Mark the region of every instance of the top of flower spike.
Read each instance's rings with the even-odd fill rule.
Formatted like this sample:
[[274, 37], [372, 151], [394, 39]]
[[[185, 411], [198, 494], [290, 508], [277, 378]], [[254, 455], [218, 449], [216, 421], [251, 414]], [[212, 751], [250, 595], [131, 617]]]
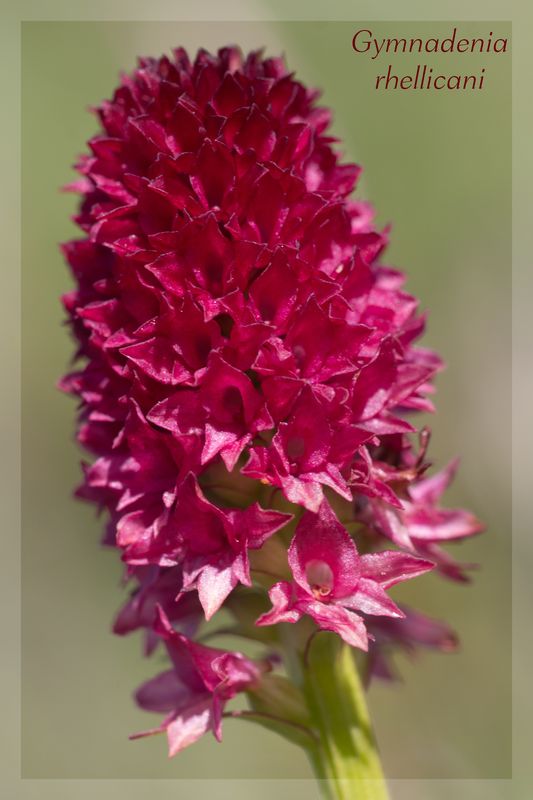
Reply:
[[[294, 554], [326, 507], [339, 509], [363, 530], [366, 550], [381, 550], [387, 540], [412, 552], [401, 563], [427, 568], [414, 552], [438, 562], [443, 572], [459, 579], [464, 574], [437, 546], [446, 538], [462, 538], [480, 529], [473, 517], [461, 511], [446, 512], [436, 506], [446, 479], [420, 483], [427, 464], [413, 446], [410, 412], [431, 410], [431, 379], [442, 363], [436, 354], [415, 344], [425, 325], [414, 298], [403, 290], [403, 275], [380, 262], [387, 236], [375, 229], [369, 205], [349, 198], [361, 169], [341, 162], [327, 130], [331, 112], [316, 105], [317, 96], [288, 73], [282, 60], [224, 47], [216, 56], [200, 50], [193, 63], [181, 48], [171, 58], [145, 59], [98, 110], [102, 131], [89, 141], [90, 153], [77, 162], [82, 179], [72, 186], [84, 196], [76, 220], [84, 236], [63, 246], [77, 284], [63, 299], [84, 365], [63, 380], [63, 387], [81, 398], [79, 441], [97, 457], [86, 470], [80, 494], [106, 508], [110, 519], [105, 542], [118, 546], [131, 574], [139, 577], [142, 588], [115, 623], [120, 633], [141, 626], [150, 630], [149, 649], [153, 647], [152, 615], [158, 602], [170, 619], [193, 630], [198, 626], [198, 604], [177, 611], [186, 591], [197, 591], [207, 617], [216, 611], [238, 583], [250, 584], [248, 549], [262, 549], [288, 517], [254, 503], [261, 490], [263, 506], [271, 499], [287, 513], [306, 513], [290, 555], [296, 586], [305, 591]], [[357, 616], [355, 644], [366, 646], [363, 617]], [[332, 579], [323, 563], [309, 567], [318, 581]], [[327, 604], [311, 592], [318, 623]], [[364, 553], [356, 563], [369, 565], [373, 557]]]

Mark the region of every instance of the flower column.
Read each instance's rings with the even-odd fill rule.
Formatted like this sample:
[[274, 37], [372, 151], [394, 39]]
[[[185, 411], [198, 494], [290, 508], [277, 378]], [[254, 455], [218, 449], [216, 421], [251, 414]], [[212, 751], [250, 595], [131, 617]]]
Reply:
[[[454, 580], [464, 580], [466, 571], [443, 550], [441, 543], [480, 531], [476, 518], [463, 511], [440, 509], [440, 497], [455, 467], [426, 478], [427, 433], [416, 446], [414, 412], [431, 410], [431, 380], [442, 365], [437, 355], [415, 343], [425, 327], [415, 299], [403, 290], [403, 274], [381, 262], [388, 235], [375, 229], [370, 205], [350, 197], [361, 168], [341, 162], [328, 128], [331, 113], [316, 103], [318, 93], [297, 81], [281, 60], [227, 46], [214, 55], [201, 50], [192, 62], [181, 47], [169, 57], [145, 58], [97, 110], [101, 128], [76, 166], [81, 178], [70, 187], [83, 195], [76, 221], [83, 235], [63, 246], [76, 286], [63, 299], [82, 364], [61, 385], [80, 400], [78, 440], [93, 456], [78, 494], [108, 513], [104, 544], [117, 548], [134, 589], [113, 625], [117, 634], [143, 630], [147, 655], [165, 647], [171, 666], [142, 687], [135, 696], [142, 709], [166, 714], [161, 724], [146, 733], [166, 733], [171, 756], [210, 730], [219, 740], [225, 715], [254, 718], [306, 748], [332, 797], [381, 800], [386, 792], [351, 649], [358, 649], [372, 674], [389, 677], [388, 646], [449, 648], [454, 639], [445, 626], [396, 605], [386, 591], [396, 583], [435, 569]], [[229, 632], [264, 648], [257, 658], [205, 645], [205, 636], [224, 638]], [[252, 706], [248, 713], [229, 708], [236, 693], [246, 693]], [[273, 671], [286, 656], [291, 680]]]

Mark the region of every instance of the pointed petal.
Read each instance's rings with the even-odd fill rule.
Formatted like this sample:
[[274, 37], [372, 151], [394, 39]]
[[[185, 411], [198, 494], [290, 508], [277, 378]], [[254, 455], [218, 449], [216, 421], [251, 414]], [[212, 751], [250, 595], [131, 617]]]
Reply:
[[355, 418], [366, 421], [376, 417], [386, 404], [394, 388], [397, 375], [397, 347], [389, 337], [383, 341], [380, 351], [374, 360], [361, 371], [355, 383], [352, 402], [352, 409]]
[[436, 509], [429, 507], [415, 508], [406, 514], [406, 524], [410, 537], [417, 540], [438, 541], [444, 541], [464, 538], [479, 533], [483, 530], [483, 526], [473, 514], [461, 509]]
[[352, 493], [351, 491], [339, 470], [334, 464], [328, 463], [325, 470], [313, 474], [316, 481], [333, 489], [338, 494], [349, 502], [352, 500]]
[[135, 698], [138, 705], [145, 710], [153, 712], [168, 712], [180, 707], [195, 694], [180, 681], [175, 671], [171, 669], [160, 674], [149, 680], [140, 686], [135, 693]]
[[205, 426], [205, 443], [202, 451], [201, 460], [202, 465], [213, 459], [219, 452], [229, 472], [233, 469], [242, 451], [246, 445], [251, 439], [251, 434], [242, 435], [233, 431], [207, 423]]
[[174, 720], [167, 726], [167, 733], [169, 752], [169, 757], [172, 757], [189, 745], [194, 743], [209, 730], [213, 728], [212, 698], [210, 696], [200, 702], [180, 712]]
[[197, 585], [200, 602], [204, 610], [206, 620], [209, 620], [219, 609], [227, 597], [239, 582], [236, 576], [235, 576], [232, 563], [227, 563], [223, 566], [218, 564], [207, 564], [202, 570], [199, 576]]
[[409, 493], [415, 502], [432, 505], [436, 505], [445, 491], [452, 481], [459, 465], [459, 459], [455, 458], [447, 466], [434, 475], [423, 479], [415, 484], [409, 489]]
[[379, 553], [367, 554], [361, 557], [361, 572], [362, 576], [378, 583], [385, 588], [392, 586], [399, 582], [416, 577], [434, 568], [435, 564], [430, 561], [412, 556], [398, 551], [384, 551]]
[[302, 506], [311, 512], [317, 513], [324, 498], [323, 490], [320, 484], [313, 475], [304, 475], [300, 478], [290, 475], [285, 476], [280, 476], [278, 480], [287, 499], [292, 503]]
[[356, 592], [352, 595], [339, 601], [345, 607], [367, 614], [381, 616], [387, 616], [399, 618], [405, 616], [398, 606], [389, 598], [384, 589], [380, 584], [372, 580], [361, 578], [358, 584]]
[[232, 518], [235, 541], [245, 543], [248, 548], [259, 549], [265, 541], [292, 519], [294, 515], [269, 509], [263, 509], [257, 502], [242, 511], [233, 512]]
[[348, 644], [363, 650], [368, 651], [368, 637], [363, 619], [358, 615], [340, 605], [323, 603], [319, 601], [305, 600], [298, 603], [300, 610], [312, 617], [315, 622], [321, 629], [336, 632]]
[[275, 624], [282, 622], [288, 622], [292, 623], [296, 622], [300, 619], [301, 615], [298, 609], [294, 607], [292, 585], [288, 582], [279, 582], [273, 586], [269, 591], [269, 597], [273, 606], [272, 610], [260, 616], [257, 620], [255, 624], [261, 626]]

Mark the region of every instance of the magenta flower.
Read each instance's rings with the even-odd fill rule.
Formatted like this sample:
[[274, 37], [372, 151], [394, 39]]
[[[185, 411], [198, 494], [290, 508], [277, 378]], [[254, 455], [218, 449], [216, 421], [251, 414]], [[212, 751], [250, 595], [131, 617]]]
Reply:
[[270, 446], [251, 448], [249, 460], [242, 473], [279, 487], [290, 502], [302, 505], [309, 510], [316, 512], [324, 498], [323, 487], [327, 485], [348, 501], [352, 499], [351, 490], [342, 472], [361, 443], [370, 438], [369, 434], [353, 425], [338, 424], [335, 433], [322, 404], [311, 389], [306, 385], [300, 392], [287, 421], [281, 422]]
[[149, 415], [149, 421], [169, 430], [177, 437], [196, 434], [200, 431], [204, 431], [204, 442], [200, 462], [204, 465], [220, 454], [228, 470], [232, 470], [245, 447], [258, 432], [271, 429], [274, 424], [263, 399], [245, 372], [227, 363], [215, 352], [211, 353], [207, 369], [198, 390], [187, 394], [183, 390], [155, 405]]
[[186, 747], [197, 740], [210, 729], [220, 742], [222, 734], [222, 714], [225, 704], [235, 696], [259, 680], [261, 672], [260, 667], [239, 653], [233, 653], [208, 647], [192, 642], [183, 635], [175, 632], [162, 609], [158, 607], [154, 630], [163, 639], [174, 668], [161, 673], [141, 686], [135, 694], [139, 705], [147, 711], [169, 713], [158, 727], [134, 735], [130, 738], [138, 738], [163, 732], [167, 734], [170, 757]]
[[162, 569], [154, 565], [131, 568], [138, 585], [116, 616], [113, 627], [114, 634], [125, 635], [137, 630], [143, 630], [145, 634], [145, 654], [150, 655], [160, 641], [153, 627], [157, 607], [159, 606], [169, 620], [176, 625], [180, 631], [190, 637], [194, 635], [199, 627], [203, 613], [198, 597], [195, 593], [186, 593], [180, 599], [180, 603], [176, 602], [177, 587], [184, 584], [180, 566]]
[[[397, 545], [431, 559], [442, 573], [455, 580], [464, 581], [469, 580], [464, 569], [474, 565], [460, 565], [443, 550], [441, 546], [445, 542], [461, 540], [482, 531], [483, 527], [473, 514], [462, 509], [446, 509], [439, 506], [440, 498], [451, 481], [459, 463], [455, 460], [440, 472], [431, 477], [411, 482], [408, 486], [406, 494], [399, 506], [395, 507], [378, 496], [372, 498], [359, 514], [359, 518]], [[395, 480], [395, 474], [391, 471], [389, 479]]]
[[433, 568], [433, 563], [394, 551], [388, 551], [360, 556], [354, 541], [338, 521], [327, 501], [323, 501], [317, 514], [304, 513], [288, 551], [288, 558], [294, 579], [293, 583], [279, 582], [272, 587], [269, 594], [273, 605], [272, 611], [258, 618], [257, 625], [269, 625], [281, 622], [296, 622], [304, 614], [311, 616], [319, 628], [336, 632], [349, 644], [364, 650], [368, 649], [367, 631], [361, 613], [389, 617], [404, 617], [403, 612], [387, 595], [385, 590], [397, 583], [418, 576]]
[[264, 542], [290, 519], [291, 515], [273, 511], [263, 511], [257, 503], [245, 509], [222, 510], [205, 499], [192, 472], [178, 487], [174, 496], [166, 501], [167, 507], [155, 522], [141, 531], [143, 524], [142, 510], [122, 518], [118, 531], [118, 544], [124, 548], [124, 557], [129, 565], [157, 564], [162, 567], [170, 567], [180, 564], [182, 568], [183, 586], [176, 585], [176, 601], [182, 590], [196, 589], [207, 620], [217, 611], [238, 582], [251, 586], [248, 550], [260, 548]]
[[403, 616], [400, 620], [383, 617], [375, 617], [368, 621], [368, 628], [372, 635], [369, 647], [369, 655], [367, 667], [368, 677], [375, 677], [387, 680], [394, 680], [398, 677], [393, 663], [392, 654], [398, 648], [412, 656], [422, 647], [447, 652], [455, 652], [459, 646], [457, 634], [446, 623], [433, 619], [410, 608], [402, 607]]
[[[76, 166], [81, 178], [69, 187], [83, 196], [76, 220], [82, 235], [62, 247], [76, 284], [63, 300], [81, 363], [60, 385], [79, 399], [78, 440], [92, 456], [77, 495], [97, 504], [106, 516], [105, 544], [118, 550], [134, 589], [113, 623], [116, 634], [143, 631], [147, 656], [163, 642], [173, 667], [142, 686], [136, 697], [141, 708], [168, 714], [155, 732], [167, 731], [171, 756], [211, 729], [219, 739], [223, 706], [239, 691], [249, 697], [250, 715], [307, 748], [320, 775], [333, 775], [328, 753], [347, 750], [324, 739], [356, 728], [366, 714], [354, 692], [351, 721], [318, 720], [321, 695], [358, 681], [351, 657], [329, 655], [313, 673], [313, 652], [325, 638], [341, 646], [339, 638], [313, 635], [324, 629], [364, 652], [369, 672], [386, 675], [390, 647], [410, 650], [417, 645], [445, 648], [453, 633], [415, 611], [403, 612], [386, 593], [391, 586], [432, 569], [454, 579], [465, 576], [442, 545], [473, 535], [482, 528], [471, 513], [439, 505], [455, 467], [427, 478], [427, 432], [415, 446], [416, 413], [432, 411], [432, 378], [443, 366], [437, 355], [416, 343], [426, 326], [415, 299], [403, 289], [404, 276], [382, 262], [389, 235], [375, 228], [371, 206], [351, 197], [361, 168], [342, 162], [329, 132], [330, 111], [317, 105], [318, 92], [305, 88], [280, 60], [228, 47], [213, 55], [201, 50], [192, 63], [183, 48], [159, 59], [145, 58], [97, 111], [100, 128]], [[232, 633], [270, 647], [265, 662], [200, 644], [205, 620], [213, 619], [210, 637]], [[353, 748], [367, 746], [365, 776], [382, 779], [367, 723]], [[266, 673], [284, 659], [289, 677]], [[295, 623], [289, 642], [279, 622]]]

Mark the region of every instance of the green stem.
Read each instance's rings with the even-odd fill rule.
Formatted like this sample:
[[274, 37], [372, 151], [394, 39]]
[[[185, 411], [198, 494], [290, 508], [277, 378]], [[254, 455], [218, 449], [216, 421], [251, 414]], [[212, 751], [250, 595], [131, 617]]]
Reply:
[[309, 757], [326, 796], [329, 800], [388, 800], [388, 794], [366, 704], [364, 691], [360, 681], [352, 650], [337, 637], [330, 634], [320, 633], [314, 637], [308, 649], [304, 666], [304, 692], [312, 719], [320, 740], [320, 746], [309, 751]]

